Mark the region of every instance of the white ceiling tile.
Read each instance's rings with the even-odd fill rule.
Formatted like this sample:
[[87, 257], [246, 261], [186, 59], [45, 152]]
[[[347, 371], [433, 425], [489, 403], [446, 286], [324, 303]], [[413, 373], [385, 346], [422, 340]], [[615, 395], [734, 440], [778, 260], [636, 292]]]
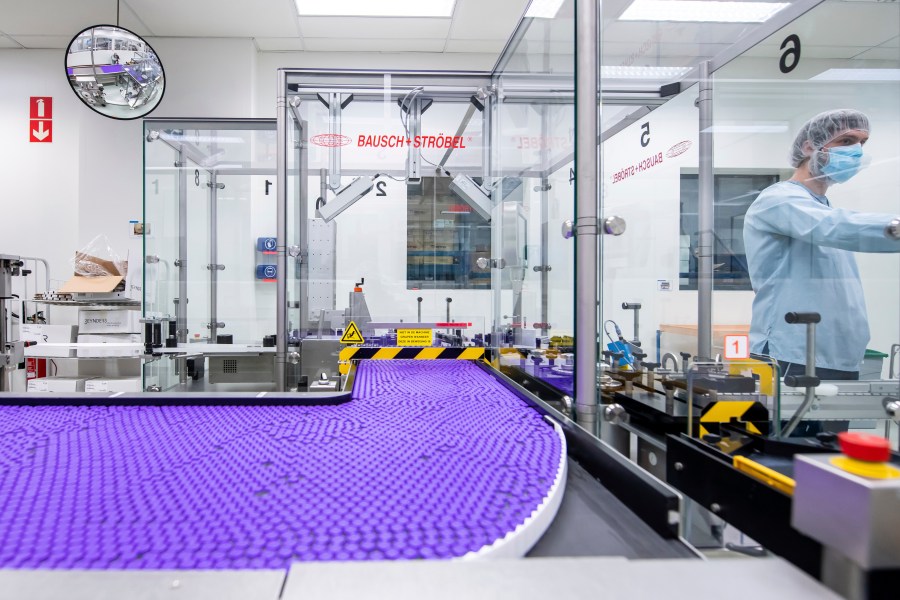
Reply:
[[255, 38], [256, 45], [260, 51], [300, 51], [305, 49], [303, 42], [298, 36], [291, 38]]
[[26, 48], [31, 49], [66, 49], [70, 43], [72, 38], [68, 36], [38, 35], [26, 35], [22, 36], [10, 36], [17, 42]]
[[0, 30], [13, 36], [20, 35], [69, 36], [64, 48], [74, 36], [83, 29], [93, 25], [115, 23], [116, 17], [116, 7], [115, 2], [108, 0], [43, 0], [39, 3], [33, 1], [11, 0], [0, 0], [0, 14], [3, 18], [0, 22]]
[[779, 47], [788, 34], [795, 34], [800, 37], [804, 51], [806, 44], [851, 46], [849, 47], [872, 47], [894, 40], [900, 33], [900, 3], [892, 2], [825, 2], [802, 16], [764, 41], [763, 45]]
[[465, 40], [449, 39], [445, 48], [445, 52], [465, 52], [488, 53], [495, 53], [499, 54], [503, 49], [505, 45], [505, 40]]
[[300, 31], [303, 38], [329, 38], [339, 40], [352, 38], [371, 39], [398, 39], [411, 38], [415, 39], [434, 38], [446, 39], [450, 26], [451, 19], [429, 18], [320, 17], [301, 17], [299, 21]]
[[331, 38], [306, 38], [303, 43], [308, 51], [333, 52], [361, 51], [368, 52], [442, 52], [445, 43], [444, 39], [395, 39], [391, 40], [379, 39], [349, 38], [345, 39]]
[[119, 25], [142, 37], [146, 37], [153, 36], [154, 34], [127, 3], [125, 0], [123, 0], [120, 6]]
[[508, 39], [513, 32], [529, 0], [457, 0], [450, 36], [453, 39]]
[[157, 36], [190, 37], [290, 37], [298, 34], [296, 8], [291, 0], [264, 0], [223, 2], [219, 0], [127, 0], [136, 15]]

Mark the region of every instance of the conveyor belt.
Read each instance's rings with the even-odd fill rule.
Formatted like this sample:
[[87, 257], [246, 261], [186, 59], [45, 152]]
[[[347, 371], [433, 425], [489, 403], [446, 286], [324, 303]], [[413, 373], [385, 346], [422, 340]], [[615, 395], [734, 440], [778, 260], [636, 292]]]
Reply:
[[483, 551], [532, 517], [553, 487], [564, 459], [564, 443], [556, 430], [523, 400], [471, 362], [369, 361], [359, 364], [352, 402], [326, 406], [0, 406], [0, 568], [131, 569], [287, 568], [292, 561], [455, 557]]

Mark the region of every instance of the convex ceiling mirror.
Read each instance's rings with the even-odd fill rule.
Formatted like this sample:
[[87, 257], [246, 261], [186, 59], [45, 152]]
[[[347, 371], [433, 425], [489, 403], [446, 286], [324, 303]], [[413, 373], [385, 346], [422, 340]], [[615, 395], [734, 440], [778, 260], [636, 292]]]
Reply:
[[126, 120], [144, 117], [157, 107], [164, 94], [165, 82], [163, 67], [155, 51], [146, 41], [129, 30], [113, 25], [95, 25], [80, 32], [71, 40], [66, 52], [66, 73], [74, 93], [89, 107], [103, 116]]

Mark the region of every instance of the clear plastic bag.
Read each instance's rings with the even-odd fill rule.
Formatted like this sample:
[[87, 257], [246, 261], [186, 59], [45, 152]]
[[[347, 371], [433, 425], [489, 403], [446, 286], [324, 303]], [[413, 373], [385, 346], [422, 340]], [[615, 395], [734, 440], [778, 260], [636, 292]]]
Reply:
[[76, 275], [88, 277], [107, 276], [126, 276], [126, 262], [112, 249], [106, 236], [101, 234], [92, 239], [91, 242], [78, 251], [72, 260], [73, 270]]

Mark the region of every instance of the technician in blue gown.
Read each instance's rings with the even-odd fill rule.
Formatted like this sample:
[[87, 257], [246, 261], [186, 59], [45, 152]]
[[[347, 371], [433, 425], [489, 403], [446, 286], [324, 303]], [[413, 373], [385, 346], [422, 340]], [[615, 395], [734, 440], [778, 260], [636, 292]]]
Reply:
[[816, 333], [816, 372], [821, 379], [857, 379], [870, 334], [863, 292], [854, 252], [900, 252], [900, 242], [886, 238], [885, 228], [896, 215], [858, 212], [833, 206], [825, 194], [830, 185], [847, 182], [862, 166], [863, 148], [869, 137], [870, 128], [867, 116], [855, 110], [843, 109], [817, 114], [801, 128], [791, 148], [791, 163], [796, 169], [790, 180], [779, 182], [763, 190], [747, 211], [743, 232], [751, 282], [754, 292], [750, 338], [751, 352], [772, 356], [779, 361], [783, 374], [803, 375], [806, 361], [805, 326], [786, 324], [784, 317], [787, 312], [818, 312], [822, 317]]

